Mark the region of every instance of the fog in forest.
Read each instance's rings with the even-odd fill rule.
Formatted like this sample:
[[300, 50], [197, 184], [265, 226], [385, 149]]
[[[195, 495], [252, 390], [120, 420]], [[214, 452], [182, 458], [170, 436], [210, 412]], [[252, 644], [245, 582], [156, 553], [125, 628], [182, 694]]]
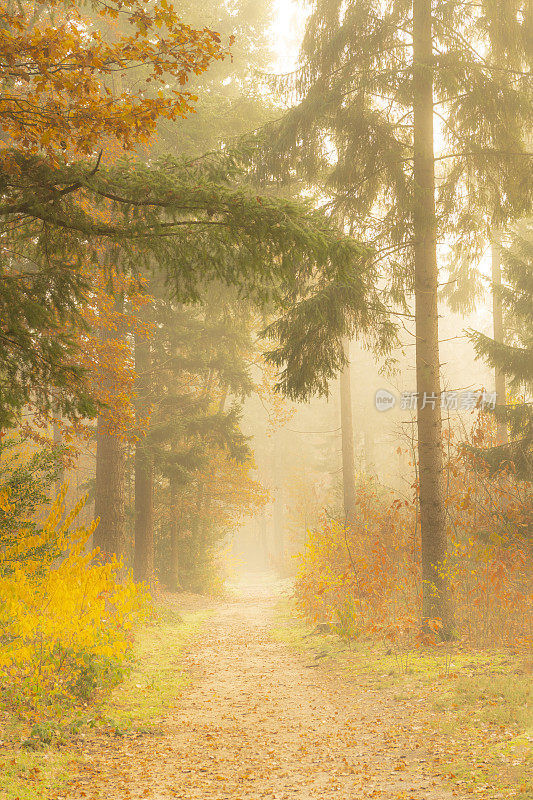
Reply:
[[532, 96], [533, 8], [530, 0], [210, 0], [0, 1], [0, 800], [332, 800], [532, 800], [533, 586], [533, 243]]

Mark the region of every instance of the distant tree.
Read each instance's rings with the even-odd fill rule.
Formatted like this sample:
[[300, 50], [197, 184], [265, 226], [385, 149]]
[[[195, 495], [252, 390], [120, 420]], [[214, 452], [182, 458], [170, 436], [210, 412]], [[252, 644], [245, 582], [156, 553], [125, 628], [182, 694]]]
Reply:
[[194, 158], [220, 147], [221, 143], [232, 145], [242, 134], [248, 134], [279, 114], [271, 99], [261, 91], [257, 78], [257, 71], [268, 69], [273, 59], [271, 29], [274, 1], [270, 0], [257, 0], [235, 3], [230, 0], [208, 0], [200, 5], [194, 0], [178, 0], [175, 6], [182, 18], [199, 27], [215, 27], [224, 41], [234, 36], [235, 40], [231, 47], [231, 58], [221, 59], [211, 64], [209, 69], [190, 79], [190, 88], [197, 97], [194, 114], [187, 118], [186, 124], [175, 124], [163, 118], [158, 119], [158, 138], [153, 144], [154, 151], [160, 155], [169, 154]]
[[355, 446], [353, 420], [353, 411], [351, 381], [351, 361], [349, 339], [344, 344], [346, 363], [340, 377], [341, 432], [342, 450], [342, 469], [344, 512], [347, 525], [351, 525], [355, 522], [357, 511], [356, 477], [355, 468]]
[[515, 470], [519, 477], [529, 480], [533, 480], [533, 407], [531, 399], [533, 387], [533, 225], [530, 219], [515, 228], [509, 246], [501, 248], [503, 283], [495, 289], [501, 301], [505, 313], [507, 336], [503, 343], [478, 332], [471, 331], [469, 335], [474, 344], [477, 355], [505, 376], [516, 399], [505, 406], [498, 406], [496, 410], [497, 419], [509, 429], [509, 442], [478, 452], [495, 470], [506, 466]]
[[[148, 337], [138, 330], [134, 333], [135, 379], [137, 420], [140, 431], [134, 446], [134, 487], [135, 499], [134, 522], [134, 546], [133, 569], [135, 580], [151, 583], [154, 577], [153, 519], [154, 514], [153, 495], [154, 466], [149, 437], [152, 411], [152, 405], [156, 398], [157, 392], [154, 382], [154, 369], [158, 369], [152, 359], [152, 337], [156, 327], [153, 327]], [[141, 319], [149, 324], [151, 305], [150, 299], [140, 311]], [[144, 431], [142, 428], [145, 418], [150, 420]]]
[[[253, 389], [246, 360], [252, 350], [250, 305], [236, 298], [235, 294], [219, 285], [208, 288], [202, 305], [188, 306], [174, 302], [160, 280], [151, 282], [152, 300], [142, 310], [148, 310], [153, 332], [151, 340], [142, 342], [142, 359], [136, 358], [138, 401], [149, 406], [150, 417], [148, 427], [135, 446], [135, 545], [134, 570], [138, 579], [148, 579], [152, 568], [154, 528], [163, 514], [168, 523], [165, 528], [170, 547], [170, 569], [164, 569], [167, 578], [174, 587], [186, 581], [186, 570], [181, 566], [178, 521], [183, 524], [183, 509], [177, 509], [178, 499], [195, 485], [197, 497], [188, 515], [189, 524], [203, 560], [201, 541], [210, 542], [203, 519], [211, 501], [204, 489], [205, 479], [201, 477], [213, 453], [219, 451], [221, 459], [230, 458], [242, 463], [249, 459], [250, 451], [240, 428], [239, 401]], [[152, 512], [155, 498], [158, 512]]]
[[[488, 241], [491, 248], [491, 271], [493, 322], [493, 339], [502, 343], [505, 338], [503, 312], [499, 288], [501, 281], [501, 239], [507, 225], [530, 208], [529, 180], [517, 170], [513, 183], [509, 174], [504, 192], [498, 181], [474, 187], [465, 195], [458, 215], [462, 227], [471, 234], [455, 238], [448, 259], [449, 277], [442, 289], [442, 295], [454, 311], [474, 311], [477, 302], [486, 294], [479, 266]], [[527, 109], [532, 97], [527, 89], [530, 69], [533, 37], [533, 17], [530, 4], [515, 2], [499, 13], [489, 12], [482, 23], [484, 38], [484, 66], [496, 74], [514, 76], [516, 89], [515, 102], [523, 108], [514, 110], [514, 139], [522, 139], [531, 150], [531, 119]], [[494, 383], [499, 405], [506, 405], [506, 383], [504, 373], [496, 366]], [[497, 423], [497, 439], [499, 444], [505, 444], [509, 436], [503, 413]], [[494, 123], [502, 124], [502, 119], [493, 118]]]

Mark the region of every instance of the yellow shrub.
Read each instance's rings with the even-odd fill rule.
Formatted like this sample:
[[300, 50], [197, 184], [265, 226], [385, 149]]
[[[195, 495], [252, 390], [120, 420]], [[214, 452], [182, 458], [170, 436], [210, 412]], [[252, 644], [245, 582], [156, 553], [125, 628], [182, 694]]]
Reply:
[[[131, 649], [131, 628], [147, 606], [147, 597], [143, 589], [129, 580], [119, 583], [116, 576], [122, 565], [115, 559], [107, 563], [98, 563], [96, 551], [88, 552], [87, 545], [96, 525], [87, 528], [73, 526], [85, 501], [81, 501], [63, 520], [63, 493], [55, 501], [44, 524], [36, 533], [22, 527], [16, 541], [0, 550], [0, 696], [4, 702], [26, 714], [41, 709], [53, 710], [88, 699], [97, 691], [119, 681]], [[43, 552], [58, 553], [43, 571], [43, 560], [34, 555]], [[5, 507], [10, 501], [4, 494], [0, 502]]]

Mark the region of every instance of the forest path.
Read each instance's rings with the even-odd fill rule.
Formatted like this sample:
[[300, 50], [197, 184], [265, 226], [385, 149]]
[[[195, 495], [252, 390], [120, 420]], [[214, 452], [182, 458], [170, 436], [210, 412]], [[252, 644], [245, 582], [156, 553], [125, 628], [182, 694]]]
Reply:
[[185, 659], [193, 681], [170, 712], [159, 734], [109, 739], [89, 754], [75, 793], [69, 798], [99, 798], [107, 800], [167, 800], [172, 797], [193, 800], [330, 800], [362, 800], [370, 797], [385, 800], [446, 800], [456, 796], [432, 778], [425, 755], [423, 727], [417, 735], [417, 710], [406, 716], [404, 707], [378, 693], [355, 684], [354, 679], [328, 672], [308, 655], [296, 653], [271, 638], [275, 598], [261, 596], [260, 591], [219, 606]]

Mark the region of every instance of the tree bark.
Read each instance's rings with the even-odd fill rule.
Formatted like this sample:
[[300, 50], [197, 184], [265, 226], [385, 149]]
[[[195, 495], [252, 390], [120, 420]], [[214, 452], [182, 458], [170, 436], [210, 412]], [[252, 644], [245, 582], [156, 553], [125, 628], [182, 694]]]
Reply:
[[345, 520], [348, 525], [353, 526], [356, 518], [357, 504], [355, 467], [355, 456], [352, 399], [351, 392], [351, 373], [349, 340], [343, 342], [344, 352], [347, 360], [346, 365], [340, 377], [341, 421], [343, 490]]
[[375, 447], [374, 432], [368, 427], [367, 427], [364, 434], [365, 462], [366, 471], [368, 475], [376, 475]]
[[443, 464], [441, 444], [440, 373], [438, 331], [438, 288], [437, 229], [435, 203], [435, 162], [434, 158], [432, 12], [431, 0], [413, 0], [413, 100], [414, 122], [414, 244], [416, 339], [416, 369], [418, 400], [417, 418], [420, 495], [421, 547], [423, 591], [422, 614], [424, 623], [438, 617], [442, 622], [442, 634], [445, 639], [452, 635], [453, 621], [451, 595], [449, 583], [443, 573], [443, 565], [447, 550], [447, 543], [443, 489]]
[[[63, 435], [61, 425], [61, 413], [56, 411], [53, 416], [53, 442], [54, 446], [59, 448], [63, 443]], [[56, 491], [58, 494], [61, 490], [65, 481], [65, 467], [62, 457], [61, 463], [56, 482]]]
[[171, 477], [170, 480], [170, 547], [171, 551], [170, 560], [170, 588], [174, 591], [179, 591], [180, 587], [179, 572], [180, 560], [178, 530], [177, 499], [177, 488], [175, 478]]
[[[122, 558], [125, 553], [125, 499], [124, 492], [125, 470], [125, 456], [123, 442], [113, 433], [109, 413], [105, 411], [98, 416], [96, 438], [97, 442], [96, 455], [95, 488], [95, 518], [100, 519], [93, 538], [93, 547], [98, 547], [106, 558], [114, 554]], [[106, 330], [101, 334], [104, 340], [120, 339], [124, 334], [118, 325], [115, 330]], [[115, 311], [121, 313], [123, 309], [123, 298], [118, 296], [115, 300]], [[107, 388], [112, 389], [113, 379], [110, 375], [107, 380], [110, 384]]]
[[99, 523], [94, 535], [93, 543], [107, 558], [114, 554], [120, 557], [124, 556], [125, 549], [125, 519], [124, 486], [125, 462], [123, 445], [119, 438], [109, 431], [109, 421], [104, 413], [98, 416], [97, 427], [97, 440], [95, 490], [95, 517], [99, 519]]
[[[135, 517], [134, 540], [134, 559], [133, 568], [135, 580], [152, 583], [154, 576], [153, 529], [153, 456], [148, 438], [145, 434], [136, 442], [134, 463], [135, 479]], [[148, 410], [148, 399], [150, 387], [150, 380], [151, 358], [150, 343], [147, 337], [135, 333], [135, 363], [138, 398], [138, 425], [142, 424], [142, 419]]]
[[282, 575], [285, 569], [285, 542], [284, 519], [284, 482], [285, 476], [284, 472], [283, 455], [281, 451], [279, 437], [275, 435], [272, 439], [273, 448], [272, 459], [274, 484], [274, 499], [272, 520], [273, 526], [273, 555], [274, 565]]
[[[501, 299], [497, 292], [493, 290], [492, 294], [493, 306], [493, 337], [496, 342], [503, 343], [504, 339], [504, 334], [503, 311]], [[492, 243], [492, 281], [493, 287], [501, 286], [502, 279], [501, 270], [501, 247], [499, 242], [495, 238]], [[495, 388], [497, 399], [497, 403], [500, 407], [506, 404], [506, 389], [505, 374], [496, 367], [495, 372]], [[507, 425], [503, 422], [497, 421], [496, 445], [499, 445], [508, 443], [508, 432]]]

